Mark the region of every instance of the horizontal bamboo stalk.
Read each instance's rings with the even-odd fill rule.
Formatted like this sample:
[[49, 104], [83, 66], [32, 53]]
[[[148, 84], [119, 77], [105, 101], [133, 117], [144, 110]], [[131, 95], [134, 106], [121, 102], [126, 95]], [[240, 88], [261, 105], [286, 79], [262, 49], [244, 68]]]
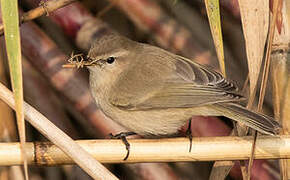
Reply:
[[[166, 162], [189, 161], [205, 161], [228, 160], [244, 160], [249, 158], [251, 153], [252, 137], [204, 137], [200, 138], [193, 138], [192, 152], [189, 152], [189, 142], [188, 138], [151, 139], [130, 139], [131, 148], [129, 159], [123, 162], [123, 159], [126, 154], [126, 150], [121, 140], [84, 140], [76, 141], [80, 146], [90, 153], [99, 161], [103, 163], [116, 163], [157, 162]], [[28, 160], [29, 164], [42, 165], [70, 164], [74, 162], [67, 156], [56, 146], [49, 142], [36, 142], [32, 143], [27, 143]], [[255, 159], [269, 159], [290, 158], [290, 135], [285, 135], [276, 137], [270, 136], [259, 136], [256, 144]], [[0, 143], [0, 165], [4, 166], [11, 165], [21, 165], [21, 153], [19, 143]]]

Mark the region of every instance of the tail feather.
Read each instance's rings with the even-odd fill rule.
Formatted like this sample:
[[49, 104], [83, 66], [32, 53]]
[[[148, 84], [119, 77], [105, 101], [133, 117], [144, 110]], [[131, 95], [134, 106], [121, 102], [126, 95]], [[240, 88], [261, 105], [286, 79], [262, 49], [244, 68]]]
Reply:
[[262, 133], [267, 134], [274, 135], [278, 134], [281, 127], [280, 124], [271, 117], [258, 113], [249, 110], [242, 106], [238, 104], [232, 103], [218, 103], [220, 104], [216, 104], [218, 108], [219, 111], [225, 116], [238, 122], [240, 122]]

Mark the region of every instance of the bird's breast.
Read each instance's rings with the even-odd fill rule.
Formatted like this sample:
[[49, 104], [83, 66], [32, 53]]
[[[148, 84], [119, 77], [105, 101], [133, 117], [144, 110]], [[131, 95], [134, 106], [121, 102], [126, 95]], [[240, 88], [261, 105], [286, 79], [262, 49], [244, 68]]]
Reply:
[[140, 111], [136, 110], [137, 111], [125, 110], [121, 109], [112, 105], [109, 102], [101, 101], [99, 103], [100, 107], [105, 114], [113, 120], [128, 129], [128, 130], [144, 136], [153, 136], [151, 135], [160, 136], [175, 134], [193, 115], [208, 115], [209, 112], [207, 106], [192, 108], [180, 108], [160, 109]]

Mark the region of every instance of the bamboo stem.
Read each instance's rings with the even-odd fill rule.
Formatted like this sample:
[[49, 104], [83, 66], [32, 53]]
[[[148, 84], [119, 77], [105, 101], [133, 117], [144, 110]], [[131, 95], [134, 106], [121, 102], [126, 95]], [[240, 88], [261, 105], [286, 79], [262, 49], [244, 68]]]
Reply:
[[[245, 160], [249, 158], [251, 154], [251, 148], [253, 140], [253, 137], [248, 136], [246, 137], [211, 137], [193, 138], [193, 147], [191, 152], [189, 152], [189, 140], [186, 138], [150, 139], [130, 139], [129, 141], [131, 146], [129, 159], [125, 161], [122, 160], [126, 154], [126, 150], [124, 145], [121, 140], [84, 140], [76, 141], [80, 146], [91, 154], [100, 162], [105, 163], [120, 163], [153, 162], [166, 162], [189, 161], [205, 161], [228, 160]], [[27, 143], [28, 160], [29, 164], [46, 165], [70, 164], [74, 162], [67, 156], [55, 145], [49, 142], [36, 142], [32, 143]], [[259, 136], [257, 140], [255, 155], [255, 159], [267, 159], [290, 158], [290, 135], [284, 135], [279, 137], [267, 136]], [[0, 143], [0, 165], [17, 165], [21, 164], [20, 151], [20, 147], [19, 143]]]

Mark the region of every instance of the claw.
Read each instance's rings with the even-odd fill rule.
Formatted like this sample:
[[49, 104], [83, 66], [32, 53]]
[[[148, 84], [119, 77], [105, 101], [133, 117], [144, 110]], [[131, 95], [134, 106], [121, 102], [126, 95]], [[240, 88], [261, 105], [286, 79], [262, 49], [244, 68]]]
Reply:
[[191, 118], [189, 121], [188, 127], [186, 131], [186, 136], [189, 138], [190, 142], [189, 152], [191, 152], [192, 148], [192, 138], [191, 123]]
[[133, 132], [121, 132], [121, 133], [114, 135], [111, 133], [109, 135], [111, 139], [121, 139], [123, 143], [124, 143], [126, 147], [127, 153], [124, 159], [123, 159], [124, 161], [128, 159], [130, 152], [130, 143], [128, 142], [126, 137], [128, 136], [135, 135], [137, 134]]

